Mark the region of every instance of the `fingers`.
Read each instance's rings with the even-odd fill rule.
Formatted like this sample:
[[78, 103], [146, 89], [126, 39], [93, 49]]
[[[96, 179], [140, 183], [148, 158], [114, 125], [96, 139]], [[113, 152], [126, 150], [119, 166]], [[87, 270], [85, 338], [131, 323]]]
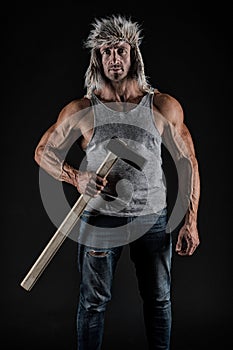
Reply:
[[99, 186], [103, 189], [106, 185], [108, 181], [104, 178], [101, 177], [97, 175], [94, 175], [94, 180], [96, 184], [96, 186]]
[[190, 256], [191, 255], [193, 254], [196, 249], [198, 245], [199, 244], [196, 244], [192, 242], [189, 247], [188, 247], [186, 251], [186, 255]]
[[92, 174], [86, 187], [86, 189], [85, 193], [93, 197], [95, 197], [99, 195], [106, 185], [107, 184], [107, 180], [101, 177], [96, 175], [97, 174]]
[[106, 185], [108, 181], [106, 179], [101, 177], [97, 175], [93, 172], [79, 172], [78, 174], [77, 189], [79, 193], [88, 195], [92, 197], [95, 197], [100, 194], [100, 193], [104, 188]]
[[198, 246], [199, 244], [199, 239], [198, 234], [196, 229], [192, 230], [187, 230], [186, 228], [182, 228], [178, 236], [176, 247], [176, 251], [179, 255], [184, 256], [188, 256], [192, 255]]
[[176, 245], [176, 251], [179, 255], [184, 256], [191, 256], [197, 248], [198, 244], [194, 243], [189, 237], [183, 237], [182, 243], [179, 242], [178, 247]]
[[186, 241], [182, 242], [182, 245], [178, 252], [178, 254], [182, 256], [189, 255], [190, 255], [189, 253], [191, 249], [191, 244], [190, 242], [185, 240]]
[[182, 248], [182, 238], [179, 234], [178, 239], [176, 245], [176, 252], [179, 253], [181, 252]]

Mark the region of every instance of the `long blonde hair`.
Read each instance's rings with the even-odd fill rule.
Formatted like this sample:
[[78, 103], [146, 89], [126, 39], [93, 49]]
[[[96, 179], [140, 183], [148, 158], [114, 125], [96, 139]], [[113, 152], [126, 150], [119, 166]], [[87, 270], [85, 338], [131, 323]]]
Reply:
[[120, 15], [113, 15], [105, 18], [95, 19], [91, 26], [93, 27], [87, 39], [84, 43], [84, 47], [90, 49], [90, 54], [91, 54], [89, 66], [85, 74], [85, 87], [87, 91], [86, 95], [89, 99], [94, 89], [100, 89], [104, 82], [104, 76], [100, 57], [99, 48], [104, 45], [113, 45], [121, 41], [127, 42], [131, 47], [131, 68], [129, 73], [132, 78], [137, 80], [139, 87], [144, 91], [151, 92], [152, 89], [145, 75], [143, 59], [139, 47], [142, 39], [140, 26], [137, 22], [133, 22], [125, 17]]

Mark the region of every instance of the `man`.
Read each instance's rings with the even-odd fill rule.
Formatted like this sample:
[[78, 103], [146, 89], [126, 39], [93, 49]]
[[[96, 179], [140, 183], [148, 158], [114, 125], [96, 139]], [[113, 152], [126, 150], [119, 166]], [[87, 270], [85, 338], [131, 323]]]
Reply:
[[[35, 159], [38, 164], [56, 179], [69, 183], [75, 186], [80, 194], [86, 194], [92, 197], [83, 215], [80, 223], [78, 241], [78, 256], [80, 276], [80, 292], [77, 321], [79, 350], [101, 350], [104, 327], [104, 319], [106, 307], [111, 298], [113, 275], [123, 246], [129, 242], [131, 258], [135, 265], [139, 288], [142, 299], [146, 331], [149, 350], [169, 349], [171, 329], [171, 302], [170, 297], [172, 241], [168, 223], [166, 197], [166, 188], [162, 169], [161, 142], [167, 147], [176, 163], [181, 190], [181, 196], [184, 220], [178, 235], [176, 250], [179, 255], [192, 255], [199, 244], [199, 237], [197, 227], [197, 215], [200, 192], [198, 165], [191, 136], [184, 122], [183, 110], [180, 104], [175, 98], [152, 87], [145, 76], [143, 62], [139, 47], [141, 40], [141, 30], [138, 24], [122, 16], [112, 16], [95, 20], [85, 46], [91, 50], [91, 60], [85, 76], [86, 95], [82, 98], [72, 101], [62, 109], [55, 124], [50, 127], [42, 137], [35, 151]], [[95, 175], [96, 170], [107, 153], [106, 144], [113, 137], [120, 138], [148, 160], [144, 171], [139, 171], [122, 160], [117, 163], [106, 179]], [[67, 163], [66, 156], [69, 149], [75, 140], [86, 153], [86, 166], [78, 169]]]

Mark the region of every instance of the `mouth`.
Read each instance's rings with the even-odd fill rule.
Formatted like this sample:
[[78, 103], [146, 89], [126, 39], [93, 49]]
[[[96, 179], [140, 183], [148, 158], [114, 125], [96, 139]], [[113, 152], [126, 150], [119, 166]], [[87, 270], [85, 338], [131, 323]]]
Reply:
[[116, 72], [123, 71], [123, 68], [121, 67], [111, 67], [110, 66], [109, 71], [111, 71], [115, 73]]

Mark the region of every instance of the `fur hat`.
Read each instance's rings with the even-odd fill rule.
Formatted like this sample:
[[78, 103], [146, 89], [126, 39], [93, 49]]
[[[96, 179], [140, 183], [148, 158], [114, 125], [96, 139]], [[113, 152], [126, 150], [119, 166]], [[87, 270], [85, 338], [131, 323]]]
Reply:
[[84, 43], [84, 47], [90, 49], [91, 55], [89, 66], [85, 74], [85, 87], [87, 88], [87, 92], [86, 96], [90, 98], [91, 94], [94, 89], [100, 89], [104, 79], [101, 61], [99, 55], [99, 48], [104, 45], [113, 45], [121, 41], [127, 42], [131, 47], [131, 76], [138, 81], [139, 86], [145, 91], [151, 92], [151, 88], [144, 73], [144, 65], [139, 47], [142, 39], [141, 34], [141, 28], [137, 22], [133, 22], [125, 17], [120, 15], [113, 15], [105, 18], [96, 19], [92, 24], [93, 29], [91, 30], [87, 39]]

